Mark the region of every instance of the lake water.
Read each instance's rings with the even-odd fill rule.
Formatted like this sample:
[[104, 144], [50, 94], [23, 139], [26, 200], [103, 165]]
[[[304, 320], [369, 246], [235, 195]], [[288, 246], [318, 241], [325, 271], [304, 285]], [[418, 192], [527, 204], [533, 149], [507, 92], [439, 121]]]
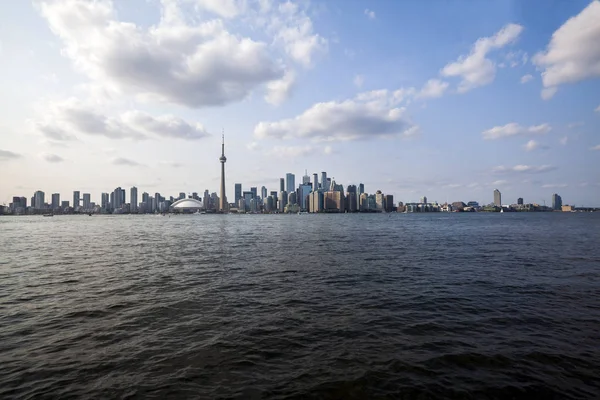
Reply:
[[437, 214], [333, 215], [241, 215], [0, 217], [0, 398], [227, 398], [254, 399], [356, 398], [567, 399], [599, 398], [600, 390], [600, 213], [487, 213]]

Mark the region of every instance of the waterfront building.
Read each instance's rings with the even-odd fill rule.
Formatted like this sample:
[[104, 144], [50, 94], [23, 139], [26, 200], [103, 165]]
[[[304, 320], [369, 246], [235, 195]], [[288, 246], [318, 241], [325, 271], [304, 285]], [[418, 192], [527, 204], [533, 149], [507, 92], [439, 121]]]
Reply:
[[131, 187], [130, 192], [130, 212], [133, 213], [137, 213], [138, 211], [138, 191], [137, 187], [133, 186], [135, 187]]
[[34, 194], [33, 199], [33, 205], [34, 209], [42, 209], [44, 208], [45, 198], [45, 193], [42, 191], [37, 190]]
[[517, 201], [517, 205], [523, 205], [524, 203], [524, 202], [523, 198], [518, 198]]
[[64, 212], [65, 211], [69, 209], [69, 201], [62, 201], [61, 204], [61, 208]]
[[252, 192], [252, 197], [253, 199], [257, 199], [258, 198], [257, 193], [257, 187], [251, 187], [250, 190], [251, 194]]
[[467, 204], [468, 207], [475, 208], [479, 208], [479, 203], [475, 201], [469, 201]]
[[310, 184], [310, 176], [308, 176], [307, 171], [306, 169], [305, 171], [305, 175], [303, 177], [302, 183], [303, 185]]
[[383, 193], [379, 190], [377, 190], [375, 196], [375, 208], [376, 210], [381, 212], [384, 211], [385, 207], [384, 206], [384, 197]]
[[453, 202], [452, 205], [452, 209], [455, 210], [463, 211], [467, 206], [464, 202], [460, 201], [458, 202]]
[[362, 212], [368, 211], [368, 194], [363, 192], [363, 193], [360, 194], [359, 199], [359, 210]]
[[210, 200], [211, 200], [209, 191], [208, 190], [205, 190], [203, 197], [203, 206], [205, 210], [209, 210], [210, 208]]
[[328, 190], [328, 187], [326, 187], [327, 181], [327, 174], [324, 170], [321, 174], [320, 188], [324, 190]]
[[424, 196], [420, 198], [420, 203], [422, 204], [426, 204], [428, 203], [427, 198], [428, 197]]
[[236, 205], [239, 204], [239, 201], [242, 197], [242, 184], [240, 183], [235, 183], [234, 188], [234, 201]]
[[221, 180], [220, 193], [219, 212], [227, 212], [227, 204], [225, 188], [225, 168], [226, 158], [224, 152], [224, 134], [222, 137], [222, 154], [219, 160], [221, 164]]
[[552, 209], [555, 210], [561, 210], [562, 208], [562, 200], [561, 196], [555, 193], [555, 194], [552, 195]]
[[266, 199], [264, 206], [265, 206], [265, 211], [267, 212], [271, 212], [273, 211], [273, 207], [274, 201], [273, 196], [267, 196]]
[[91, 207], [91, 195], [88, 193], [84, 193], [83, 196], [83, 208], [85, 211], [89, 211]]
[[406, 208], [403, 202], [398, 202], [397, 211], [398, 212], [405, 212], [406, 210]]
[[279, 191], [280, 192], [286, 191], [285, 190], [285, 180], [284, 178], [280, 178]]
[[393, 195], [385, 195], [384, 200], [384, 208], [386, 212], [392, 212], [394, 208], [394, 202]]
[[262, 186], [261, 189], [261, 197], [264, 201], [268, 196], [268, 192], [266, 187], [264, 186]]
[[498, 207], [500, 207], [502, 206], [501, 197], [501, 192], [497, 189], [495, 189], [494, 192], [494, 205]]
[[193, 192], [192, 195], [192, 197], [193, 199], [201, 201], [200, 197], [199, 197], [197, 192]]
[[289, 193], [288, 194], [294, 191], [295, 189], [295, 175], [292, 173], [286, 173], [286, 186], [285, 190]]
[[319, 188], [318, 175], [319, 174], [315, 173], [313, 175], [313, 191], [317, 191]]
[[278, 193], [275, 191], [271, 191], [270, 194], [270, 198], [271, 196], [274, 200], [273, 207], [276, 208], [278, 200]]
[[52, 198], [51, 209], [54, 210], [59, 209], [60, 207], [60, 194], [58, 193], [54, 193], [52, 194]]
[[357, 195], [359, 196], [364, 193], [365, 193], [364, 183], [360, 183], [357, 188]]
[[244, 210], [250, 210], [250, 205], [252, 198], [253, 200], [253, 196], [252, 192], [248, 191], [244, 191], [243, 194], [244, 206]]
[[299, 190], [299, 199], [297, 199], [298, 203], [303, 211], [309, 210], [308, 209], [308, 196], [311, 192], [312, 190], [312, 186], [309, 181], [308, 183], [300, 185]]
[[111, 199], [112, 207], [113, 211], [121, 208], [125, 201], [124, 196], [123, 190], [121, 187], [117, 187], [113, 192]]
[[73, 194], [73, 206], [74, 210], [77, 210], [80, 206], [80, 191], [74, 191]]
[[297, 204], [297, 196], [295, 191], [293, 191], [288, 194], [288, 204]]
[[344, 201], [344, 195], [342, 191], [328, 191], [323, 193], [323, 208], [325, 212], [345, 212]]

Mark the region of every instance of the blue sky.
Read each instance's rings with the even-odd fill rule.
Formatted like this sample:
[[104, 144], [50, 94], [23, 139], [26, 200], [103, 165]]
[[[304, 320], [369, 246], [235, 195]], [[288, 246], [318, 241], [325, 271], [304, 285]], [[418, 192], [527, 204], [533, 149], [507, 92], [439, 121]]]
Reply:
[[324, 171], [342, 185], [364, 183], [368, 192], [392, 193], [397, 201], [414, 201], [425, 195], [431, 200], [492, 202], [494, 188], [500, 189], [507, 204], [521, 197], [530, 202], [550, 202], [552, 192], [561, 194], [565, 203], [600, 206], [600, 1], [487, 1], [483, 2], [409, 1], [139, 0], [125, 2], [64, 0], [0, 2], [0, 169], [0, 202], [9, 202], [13, 195], [31, 196], [34, 191], [59, 192], [68, 200], [73, 190], [92, 193], [92, 200], [99, 201], [101, 192], [135, 185], [142, 191], [170, 194], [218, 189], [220, 134], [224, 128], [227, 142], [227, 190], [232, 198], [234, 182], [276, 190], [279, 178], [292, 171], [299, 182], [306, 168], [309, 174]]

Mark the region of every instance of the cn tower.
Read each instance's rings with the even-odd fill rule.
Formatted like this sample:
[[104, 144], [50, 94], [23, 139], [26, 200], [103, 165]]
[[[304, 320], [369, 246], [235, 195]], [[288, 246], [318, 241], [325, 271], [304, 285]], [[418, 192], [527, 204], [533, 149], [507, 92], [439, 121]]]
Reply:
[[222, 154], [219, 160], [221, 164], [221, 180], [219, 206], [219, 212], [227, 212], [228, 205], [226, 197], [225, 188], [225, 164], [227, 160], [224, 153], [224, 133], [222, 139]]

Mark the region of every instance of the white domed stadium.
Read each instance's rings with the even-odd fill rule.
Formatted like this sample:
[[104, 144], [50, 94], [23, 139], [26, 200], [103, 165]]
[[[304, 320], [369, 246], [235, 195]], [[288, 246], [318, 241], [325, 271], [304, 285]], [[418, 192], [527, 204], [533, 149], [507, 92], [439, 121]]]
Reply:
[[201, 201], [191, 198], [184, 198], [186, 199], [181, 199], [173, 203], [171, 207], [175, 212], [179, 212], [186, 213], [195, 212], [200, 210], [203, 208], [203, 204]]

